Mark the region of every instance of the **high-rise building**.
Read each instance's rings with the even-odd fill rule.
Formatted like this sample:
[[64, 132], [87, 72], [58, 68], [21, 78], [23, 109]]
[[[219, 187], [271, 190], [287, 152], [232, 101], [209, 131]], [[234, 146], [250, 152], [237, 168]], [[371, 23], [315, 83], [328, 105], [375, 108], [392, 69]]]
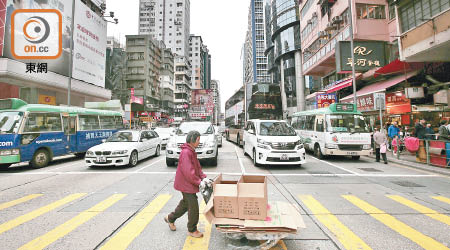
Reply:
[[192, 74], [190, 62], [189, 62], [188, 58], [181, 56], [175, 56], [175, 97], [174, 102], [175, 106], [174, 111], [174, 119], [177, 121], [187, 120], [188, 118], [189, 105], [191, 102], [191, 74]]
[[244, 59], [244, 79], [245, 83], [254, 83], [271, 82], [271, 76], [267, 72], [267, 59], [264, 54], [265, 48], [265, 38], [266, 40], [264, 13], [264, 0], [251, 0], [250, 3], [248, 19], [248, 30], [246, 36], [244, 48], [245, 48]]
[[162, 65], [160, 74], [161, 88], [161, 113], [167, 115], [162, 115], [162, 120], [165, 124], [167, 122], [166, 119], [170, 119], [173, 113], [174, 105], [174, 93], [175, 89], [174, 70], [174, 55], [171, 51], [171, 49], [165, 48], [162, 52]]
[[165, 45], [178, 55], [187, 57], [189, 53], [190, 18], [190, 0], [140, 0], [139, 11], [139, 34], [149, 34], [155, 39], [164, 41]]
[[207, 50], [206, 45], [203, 44], [202, 36], [190, 35], [189, 43], [190, 47], [189, 52], [189, 59], [191, 63], [192, 69], [192, 82], [191, 89], [202, 89], [204, 84], [205, 72], [205, 63], [207, 63], [204, 56]]

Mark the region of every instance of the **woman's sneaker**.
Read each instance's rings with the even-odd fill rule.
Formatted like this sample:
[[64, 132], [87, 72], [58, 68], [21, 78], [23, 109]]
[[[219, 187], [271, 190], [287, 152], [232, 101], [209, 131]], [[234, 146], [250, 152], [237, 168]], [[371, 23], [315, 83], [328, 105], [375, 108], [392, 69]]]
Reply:
[[165, 216], [164, 219], [165, 222], [169, 224], [168, 225], [171, 231], [176, 231], [176, 225], [175, 227], [174, 223], [170, 223], [168, 219], [168, 216]]

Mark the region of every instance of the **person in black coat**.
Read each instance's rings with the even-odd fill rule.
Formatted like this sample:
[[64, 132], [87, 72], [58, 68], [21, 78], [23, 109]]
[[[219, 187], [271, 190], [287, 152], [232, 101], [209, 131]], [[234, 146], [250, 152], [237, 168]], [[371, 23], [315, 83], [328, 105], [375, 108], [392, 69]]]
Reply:
[[415, 136], [420, 139], [425, 139], [426, 132], [425, 125], [425, 119], [421, 119], [420, 122], [415, 125]]

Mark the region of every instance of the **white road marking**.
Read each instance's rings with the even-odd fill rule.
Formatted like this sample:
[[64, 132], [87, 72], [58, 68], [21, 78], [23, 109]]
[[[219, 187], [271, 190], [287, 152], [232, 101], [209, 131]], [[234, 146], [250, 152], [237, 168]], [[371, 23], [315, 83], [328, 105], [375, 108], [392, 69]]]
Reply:
[[317, 160], [318, 161], [322, 162], [334, 167], [342, 170], [352, 174], [355, 175], [359, 176], [362, 175], [358, 173], [351, 170], [349, 170], [345, 168], [341, 167], [329, 162], [321, 160], [315, 157], [311, 156], [308, 157], [310, 157]]
[[[418, 175], [396, 174], [360, 174], [356, 175], [352, 174], [294, 174], [296, 173], [288, 174], [274, 174], [252, 173], [246, 173], [246, 175], [253, 175], [276, 176], [302, 176], [325, 177], [369, 177], [392, 178], [403, 178], [432, 177], [443, 177], [438, 175]], [[47, 174], [68, 175], [82, 175], [105, 174], [136, 174], [159, 175], [175, 175], [176, 172], [147, 172], [125, 171], [90, 171], [86, 172], [41, 172], [19, 173], [12, 173], [8, 175], [43, 175]], [[243, 173], [239, 172], [233, 173], [222, 173], [224, 175], [240, 176]], [[205, 172], [205, 174], [210, 175], [215, 175], [220, 174], [220, 172]]]
[[242, 174], [246, 174], [245, 168], [240, 157], [239, 156], [237, 149], [237, 146], [235, 146], [235, 149], [236, 155], [238, 159], [240, 166]]
[[157, 163], [162, 161], [163, 160], [165, 159], [163, 158], [162, 158], [158, 160], [154, 162], [153, 162], [150, 164], [139, 169], [133, 172], [139, 172], [144, 169], [151, 166], [155, 165]]

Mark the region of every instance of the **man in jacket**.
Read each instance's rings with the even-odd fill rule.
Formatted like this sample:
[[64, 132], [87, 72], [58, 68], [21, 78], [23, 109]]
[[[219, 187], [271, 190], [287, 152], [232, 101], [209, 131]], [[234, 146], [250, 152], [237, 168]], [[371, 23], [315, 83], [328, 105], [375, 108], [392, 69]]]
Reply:
[[[375, 128], [375, 132], [373, 136], [374, 138], [376, 153], [376, 162], [380, 162], [380, 148], [382, 144], [387, 144], [387, 138], [384, 132], [380, 132], [378, 128]], [[382, 153], [381, 152], [382, 159], [383, 157], [384, 164], [387, 164], [387, 159], [386, 152]]]
[[203, 237], [203, 234], [197, 230], [197, 226], [199, 219], [199, 207], [196, 193], [199, 192], [199, 186], [211, 182], [202, 171], [202, 169], [198, 160], [195, 150], [198, 146], [200, 142], [200, 133], [196, 131], [190, 131], [187, 136], [185, 144], [181, 146], [182, 150], [180, 154], [179, 161], [175, 177], [174, 188], [182, 193], [183, 198], [179, 203], [174, 212], [171, 213], [163, 219], [169, 224], [169, 228], [174, 232], [176, 229], [174, 222], [188, 211], [188, 223], [187, 225], [190, 236], [197, 238]]
[[415, 136], [420, 139], [425, 139], [425, 133], [426, 135], [425, 126], [425, 120], [423, 119], [421, 119], [420, 122], [415, 125]]
[[447, 141], [450, 140], [449, 133], [450, 135], [450, 131], [448, 131], [447, 127], [448, 123], [449, 122], [445, 120], [441, 120], [439, 130], [439, 140]]

